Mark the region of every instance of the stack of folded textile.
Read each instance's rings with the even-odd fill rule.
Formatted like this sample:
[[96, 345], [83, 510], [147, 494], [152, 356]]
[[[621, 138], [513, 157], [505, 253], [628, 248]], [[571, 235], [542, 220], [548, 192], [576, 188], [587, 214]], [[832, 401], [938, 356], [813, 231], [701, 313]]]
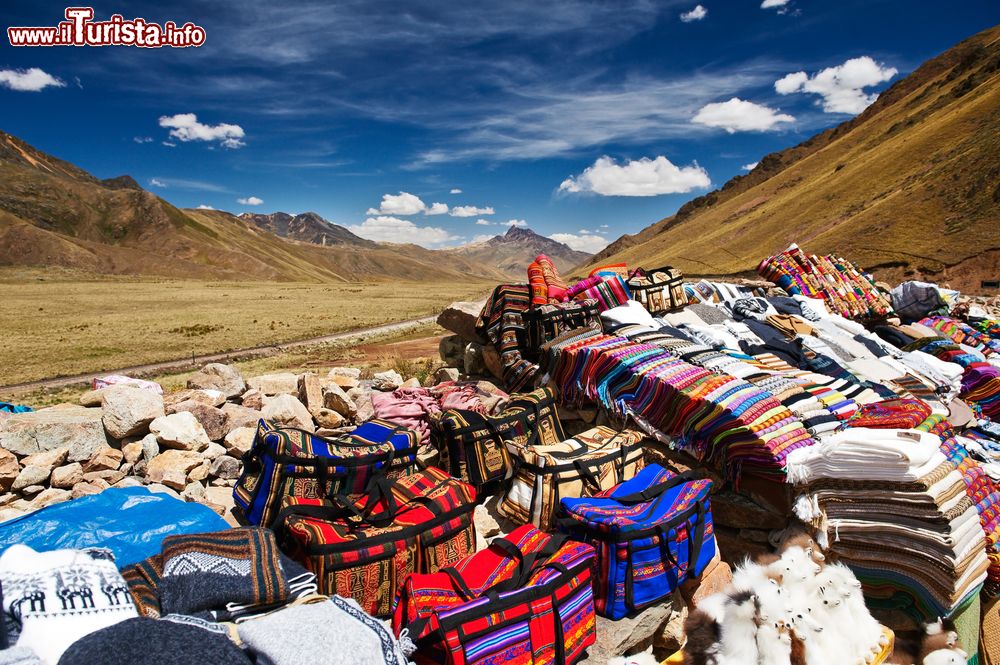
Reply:
[[808, 255], [793, 243], [783, 252], [767, 258], [758, 265], [757, 272], [764, 278], [772, 281], [791, 295], [803, 295], [824, 300], [830, 309], [848, 318], [877, 318], [891, 315], [893, 310], [888, 298], [879, 291], [870, 277], [853, 263], [841, 257]]
[[979, 513], [955, 464], [941, 451], [942, 441], [937, 434], [916, 429], [878, 429], [871, 426], [912, 423], [921, 411], [903, 404], [865, 411], [856, 422], [869, 427], [852, 427], [826, 436], [815, 446], [793, 452], [788, 459], [788, 478], [802, 490], [794, 508], [800, 518], [816, 526], [832, 551], [853, 569], [864, 584], [866, 600], [873, 606], [911, 611], [917, 619], [926, 620], [939, 616], [950, 616], [976, 596], [987, 575], [986, 541]]

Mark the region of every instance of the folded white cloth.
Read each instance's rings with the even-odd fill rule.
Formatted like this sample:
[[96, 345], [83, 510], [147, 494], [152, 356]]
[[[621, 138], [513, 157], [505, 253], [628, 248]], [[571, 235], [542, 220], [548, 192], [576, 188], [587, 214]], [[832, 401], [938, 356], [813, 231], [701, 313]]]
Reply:
[[919, 479], [946, 460], [939, 450], [940, 440], [936, 435], [915, 430], [852, 428], [823, 436], [820, 444], [792, 451], [786, 458], [786, 468], [789, 481], [794, 484], [804, 484], [816, 478], [846, 478], [864, 480], [881, 480], [905, 482]]
[[631, 300], [624, 304], [607, 310], [601, 313], [601, 319], [607, 323], [617, 325], [638, 325], [652, 329], [658, 328], [653, 316], [637, 301]]

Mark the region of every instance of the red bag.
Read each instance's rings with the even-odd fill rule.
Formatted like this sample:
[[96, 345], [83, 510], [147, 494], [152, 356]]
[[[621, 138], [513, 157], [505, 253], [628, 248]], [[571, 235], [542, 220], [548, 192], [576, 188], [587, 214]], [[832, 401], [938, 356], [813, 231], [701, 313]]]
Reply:
[[414, 657], [418, 663], [444, 663], [448, 665], [485, 665], [492, 662], [513, 665], [573, 664], [581, 660], [597, 636], [592, 584], [595, 553], [591, 545], [567, 540], [565, 535], [550, 536], [527, 524], [513, 531], [507, 538], [494, 539], [490, 547], [436, 573], [407, 575], [395, 601], [391, 626], [398, 636], [404, 629], [419, 648]]

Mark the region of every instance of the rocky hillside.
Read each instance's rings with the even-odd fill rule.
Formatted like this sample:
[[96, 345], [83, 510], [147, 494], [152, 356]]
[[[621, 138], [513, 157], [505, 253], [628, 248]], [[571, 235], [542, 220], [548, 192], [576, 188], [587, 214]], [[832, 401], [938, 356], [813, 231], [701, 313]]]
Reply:
[[[407, 254], [357, 238], [354, 244], [320, 245], [283, 239], [251, 222], [221, 211], [181, 210], [140, 187], [129, 175], [102, 181], [74, 165], [41, 152], [17, 138], [0, 131], [0, 265], [58, 267], [109, 274], [152, 275], [181, 278], [302, 281], [355, 281], [369, 279], [394, 279], [412, 281], [449, 281], [459, 279], [502, 280], [503, 272], [465, 257], [447, 256], [425, 250], [423, 255]], [[334, 238], [343, 238], [332, 226]]]
[[891, 282], [907, 275], [921, 274], [966, 290], [977, 290], [982, 279], [996, 279], [1000, 272], [1000, 26], [974, 36], [928, 62], [881, 94], [878, 100], [861, 115], [789, 149], [765, 156], [751, 173], [731, 179], [720, 189], [686, 203], [675, 213], [633, 236], [624, 236], [595, 257], [593, 263], [617, 261], [650, 266], [673, 264], [689, 274], [726, 275], [752, 272], [760, 260], [794, 242], [814, 253], [838, 253], [852, 258]]
[[376, 247], [376, 242], [357, 236], [344, 227], [330, 222], [314, 212], [307, 212], [293, 216], [284, 212], [277, 212], [269, 214], [252, 213], [246, 212], [238, 217], [280, 237], [327, 246], [338, 245], [361, 247]]
[[512, 226], [505, 234], [495, 236], [483, 242], [471, 244], [451, 250], [452, 254], [492, 266], [518, 279], [525, 280], [527, 267], [538, 254], [547, 254], [561, 272], [567, 272], [591, 258], [590, 254], [574, 250], [565, 244], [540, 235], [529, 229]]

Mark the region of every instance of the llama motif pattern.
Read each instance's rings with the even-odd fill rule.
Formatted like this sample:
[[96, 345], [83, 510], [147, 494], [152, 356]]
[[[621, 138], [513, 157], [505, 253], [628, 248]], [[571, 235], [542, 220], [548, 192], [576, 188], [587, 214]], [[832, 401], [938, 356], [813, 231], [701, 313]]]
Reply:
[[3, 609], [8, 619], [21, 627], [17, 645], [29, 647], [45, 662], [57, 662], [64, 651], [81, 636], [139, 615], [129, 595], [127, 585], [108, 552], [99, 550], [58, 550], [38, 553], [29, 547], [18, 544], [7, 549], [0, 558], [0, 583], [3, 589]]

